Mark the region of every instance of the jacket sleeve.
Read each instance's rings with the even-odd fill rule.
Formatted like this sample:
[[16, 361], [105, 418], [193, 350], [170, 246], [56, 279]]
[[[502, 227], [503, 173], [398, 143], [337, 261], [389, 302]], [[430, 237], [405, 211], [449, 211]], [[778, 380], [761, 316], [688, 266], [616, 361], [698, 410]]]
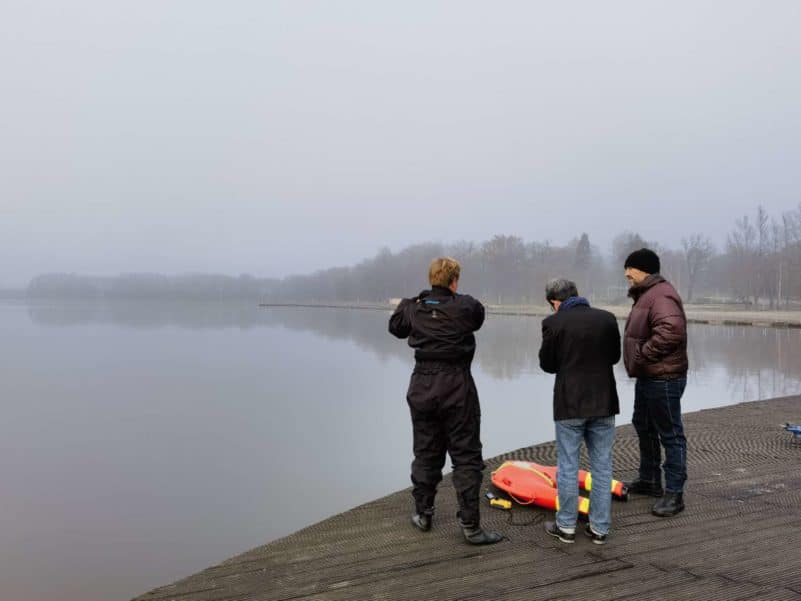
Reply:
[[459, 294], [457, 296], [460, 307], [460, 320], [464, 318], [464, 325], [469, 332], [474, 332], [480, 328], [484, 322], [484, 305], [479, 301], [468, 294]]
[[666, 296], [658, 298], [653, 304], [650, 317], [651, 327], [651, 337], [641, 345], [640, 353], [645, 360], [652, 363], [660, 360], [673, 352], [680, 346], [686, 335], [686, 322], [682, 309], [674, 299]]
[[469, 298], [472, 304], [470, 313], [471, 329], [473, 331], [480, 329], [485, 319], [485, 308], [481, 302], [470, 296]]
[[402, 339], [408, 337], [411, 332], [411, 313], [417, 301], [417, 298], [403, 298], [389, 319], [389, 332], [398, 338]]
[[610, 364], [613, 365], [617, 364], [621, 358], [621, 338], [617, 320], [613, 315], [610, 318], [609, 355]]
[[544, 320], [542, 323], [542, 342], [539, 354], [540, 367], [547, 373], [557, 373], [559, 366], [557, 351], [557, 336], [553, 329]]

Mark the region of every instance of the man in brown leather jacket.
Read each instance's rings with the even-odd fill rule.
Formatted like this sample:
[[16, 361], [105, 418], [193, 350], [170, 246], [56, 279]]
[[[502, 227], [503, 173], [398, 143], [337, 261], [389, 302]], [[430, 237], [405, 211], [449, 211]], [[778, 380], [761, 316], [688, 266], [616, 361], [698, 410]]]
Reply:
[[[661, 276], [659, 258], [653, 251], [644, 248], [630, 254], [625, 262], [625, 276], [631, 285], [629, 293], [634, 303], [625, 327], [623, 345], [624, 362], [628, 375], [636, 378], [633, 423], [639, 439], [640, 463], [638, 478], [629, 484], [629, 492], [662, 497], [652, 508], [652, 513], [660, 517], [672, 516], [684, 510], [683, 487], [686, 480], [687, 447], [681, 416], [680, 400], [685, 388], [688, 368], [686, 321], [682, 300], [672, 285]], [[662, 447], [665, 451], [665, 463], [660, 467]], [[664, 497], [662, 485], [662, 468], [665, 476]]]

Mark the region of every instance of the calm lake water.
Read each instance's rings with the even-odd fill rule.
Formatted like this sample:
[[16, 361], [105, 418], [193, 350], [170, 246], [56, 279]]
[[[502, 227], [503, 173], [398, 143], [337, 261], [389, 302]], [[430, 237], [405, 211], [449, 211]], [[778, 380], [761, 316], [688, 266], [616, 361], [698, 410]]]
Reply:
[[[412, 434], [404, 395], [412, 364], [412, 350], [386, 332], [388, 313], [382, 311], [273, 308], [211, 303], [171, 304], [4, 303], [0, 304], [2, 403], [0, 441], [0, 599], [19, 601], [91, 601], [127, 599], [359, 504], [408, 486]], [[539, 371], [537, 356], [540, 340], [540, 318], [490, 316], [478, 336], [478, 352], [473, 371], [481, 399], [485, 457], [554, 438], [551, 405], [552, 377]], [[682, 407], [687, 411], [801, 392], [801, 331], [748, 327], [690, 326], [691, 372]], [[634, 387], [619, 366], [617, 373], [622, 406], [618, 424], [630, 422]]]

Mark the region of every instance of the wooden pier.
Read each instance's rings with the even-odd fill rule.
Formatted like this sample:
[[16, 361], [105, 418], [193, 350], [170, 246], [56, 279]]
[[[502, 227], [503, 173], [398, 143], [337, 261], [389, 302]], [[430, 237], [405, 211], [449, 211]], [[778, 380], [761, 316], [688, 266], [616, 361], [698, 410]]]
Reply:
[[[613, 525], [606, 546], [595, 545], [579, 532], [575, 544], [565, 545], [545, 534], [542, 524], [553, 512], [527, 506], [507, 511], [482, 506], [483, 525], [503, 532], [509, 539], [491, 547], [472, 547], [463, 541], [455, 519], [456, 504], [449, 475], [441, 484], [434, 527], [428, 534], [417, 531], [409, 522], [412, 505], [408, 489], [361, 506], [233, 558], [190, 577], [138, 597], [136, 601], [275, 601], [396, 600], [400, 601], [483, 600], [525, 601], [586, 599], [594, 601], [626, 599], [672, 601], [677, 600], [801, 600], [801, 444], [779, 424], [801, 421], [801, 397], [789, 397], [707, 410], [685, 415], [689, 478], [685, 491], [686, 510], [673, 518], [656, 518], [649, 513], [653, 498], [634, 496], [629, 503], [613, 503]], [[619, 426], [614, 451], [616, 477], [623, 480], [635, 476], [638, 463], [638, 445], [631, 425]], [[510, 458], [555, 464], [553, 442], [517, 450], [487, 461], [489, 471]], [[274, 514], [265, 507], [265, 520]]]

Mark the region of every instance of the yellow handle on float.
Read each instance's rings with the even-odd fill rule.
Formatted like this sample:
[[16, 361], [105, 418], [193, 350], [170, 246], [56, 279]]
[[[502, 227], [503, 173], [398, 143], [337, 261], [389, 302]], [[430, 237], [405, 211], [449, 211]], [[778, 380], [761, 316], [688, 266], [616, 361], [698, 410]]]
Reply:
[[490, 506], [499, 508], [507, 510], [511, 509], [512, 505], [511, 501], [506, 499], [494, 498], [489, 501]]

